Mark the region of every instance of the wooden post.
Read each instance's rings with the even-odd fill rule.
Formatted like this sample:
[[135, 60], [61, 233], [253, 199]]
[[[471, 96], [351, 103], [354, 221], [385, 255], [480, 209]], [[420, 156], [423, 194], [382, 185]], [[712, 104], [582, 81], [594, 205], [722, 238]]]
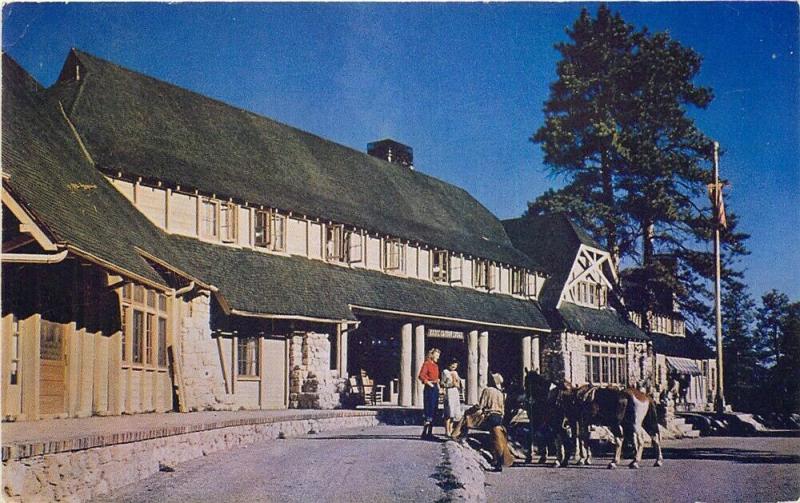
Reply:
[[91, 416], [92, 412], [94, 368], [96, 360], [95, 349], [95, 334], [82, 330], [80, 335], [81, 339], [80, 365], [78, 383], [80, 388], [78, 414], [82, 417], [86, 417]]
[[266, 368], [265, 362], [266, 358], [266, 345], [263, 337], [259, 337], [258, 341], [259, 361], [259, 367], [258, 371], [260, 380], [259, 383], [259, 407], [262, 409], [266, 408], [267, 387]]
[[[721, 271], [720, 248], [720, 223], [717, 217], [720, 210], [716, 206], [715, 202], [714, 215], [715, 225], [714, 254], [715, 258], [715, 305], [717, 368], [717, 382], [716, 409], [718, 413], [723, 413], [726, 408], [726, 402], [724, 394], [723, 367], [722, 321], [721, 318]], [[715, 191], [721, 192], [722, 187], [719, 184], [719, 142], [714, 142], [714, 182]], [[720, 201], [722, 196], [717, 194], [715, 201]]]
[[532, 367], [531, 357], [532, 349], [532, 337], [529, 335], [524, 335], [521, 340], [522, 362], [522, 377], [524, 380], [526, 369], [531, 371]]
[[541, 368], [540, 345], [540, 336], [534, 337], [531, 342], [531, 370], [541, 373]]
[[76, 322], [71, 322], [66, 327], [66, 332], [65, 336], [66, 340], [67, 364], [66, 372], [67, 372], [66, 388], [68, 406], [67, 409], [69, 417], [75, 417], [79, 414], [81, 399], [81, 387], [80, 376], [82, 340], [86, 329], [76, 330]]
[[343, 324], [343, 328], [340, 332], [339, 349], [339, 355], [340, 359], [339, 368], [339, 374], [341, 378], [348, 378], [348, 336], [349, 334], [348, 325]]
[[468, 354], [467, 371], [467, 402], [470, 404], [476, 404], [479, 396], [478, 387], [478, 364], [479, 360], [478, 353], [478, 330], [471, 330], [467, 335]]
[[400, 370], [400, 389], [399, 406], [412, 406], [412, 327], [411, 323], [404, 323], [401, 329], [401, 347]]
[[420, 324], [415, 326], [414, 343], [414, 361], [412, 369], [413, 394], [412, 399], [412, 405], [418, 407], [423, 407], [423, 385], [417, 377], [420, 370], [425, 360], [425, 326]]
[[6, 314], [2, 319], [2, 329], [0, 329], [0, 337], [2, 337], [2, 345], [0, 351], [2, 358], [2, 417], [9, 415], [16, 414], [17, 408], [13, 405], [12, 400], [11, 385], [9, 380], [11, 373], [12, 350], [13, 326], [13, 314]]
[[27, 420], [39, 420], [40, 368], [40, 346], [41, 314], [35, 314], [29, 318], [20, 321], [20, 343], [21, 347], [20, 378], [22, 393], [22, 410]]
[[489, 363], [488, 360], [488, 338], [489, 336], [488, 331], [480, 331], [478, 341], [478, 380], [479, 394], [488, 384]]

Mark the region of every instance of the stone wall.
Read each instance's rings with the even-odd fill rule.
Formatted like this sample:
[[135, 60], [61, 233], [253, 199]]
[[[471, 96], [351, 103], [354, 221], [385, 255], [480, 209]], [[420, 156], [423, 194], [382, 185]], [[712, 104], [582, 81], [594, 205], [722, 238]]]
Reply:
[[647, 342], [629, 341], [626, 345], [626, 352], [628, 364], [628, 382], [629, 386], [638, 388], [645, 390], [655, 383], [653, 354]]
[[312, 332], [296, 332], [290, 339], [289, 359], [290, 369], [290, 392], [289, 407], [307, 409], [332, 409], [340, 406], [342, 394], [345, 390], [345, 380], [338, 377], [338, 371], [330, 369], [330, 347], [329, 335]]
[[177, 349], [176, 353], [181, 360], [184, 390], [188, 408], [192, 411], [209, 410], [230, 410], [233, 406], [233, 398], [226, 393], [224, 376], [216, 340], [211, 336], [210, 317], [211, 302], [209, 295], [198, 295], [191, 299], [185, 299], [180, 305], [178, 338], [176, 337]]
[[565, 380], [565, 368], [566, 364], [565, 359], [565, 343], [564, 334], [555, 334], [541, 335], [540, 341], [541, 374], [549, 380], [559, 382]]
[[26, 501], [85, 501], [145, 478], [159, 471], [161, 465], [172, 466], [215, 452], [239, 447], [265, 440], [303, 435], [312, 430], [318, 432], [337, 429], [375, 426], [379, 423], [374, 412], [352, 412], [337, 412], [341, 416], [288, 420], [268, 423], [252, 424], [207, 430], [99, 447], [10, 459], [3, 462], [3, 501], [21, 502]]

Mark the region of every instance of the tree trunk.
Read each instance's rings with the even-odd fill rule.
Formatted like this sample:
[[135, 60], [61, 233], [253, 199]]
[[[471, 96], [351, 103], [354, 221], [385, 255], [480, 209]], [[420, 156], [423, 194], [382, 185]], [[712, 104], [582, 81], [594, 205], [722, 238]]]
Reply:
[[[613, 175], [613, 169], [607, 151], [603, 151], [601, 159], [601, 170], [604, 202], [611, 211], [614, 211], [615, 205], [612, 175]], [[614, 268], [618, 270], [620, 255], [616, 224], [613, 220], [614, 216], [612, 215], [605, 219], [606, 237], [607, 241], [606, 245], [611, 257]]]
[[645, 288], [644, 293], [646, 297], [642, 305], [641, 320], [642, 318], [642, 329], [646, 331], [651, 329], [648, 317], [648, 313], [653, 312], [654, 297], [650, 287], [652, 286], [651, 277], [652, 272], [650, 268], [653, 264], [654, 248], [653, 244], [654, 230], [654, 225], [650, 217], [644, 217], [642, 224], [642, 265], [645, 271]]

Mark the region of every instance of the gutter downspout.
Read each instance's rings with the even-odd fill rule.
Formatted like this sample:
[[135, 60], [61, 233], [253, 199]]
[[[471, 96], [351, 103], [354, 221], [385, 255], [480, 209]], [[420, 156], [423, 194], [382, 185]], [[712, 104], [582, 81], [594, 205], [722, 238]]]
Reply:
[[2, 262], [7, 263], [38, 264], [54, 264], [62, 262], [68, 256], [68, 250], [64, 250], [54, 254], [37, 254], [15, 253], [2, 253]]

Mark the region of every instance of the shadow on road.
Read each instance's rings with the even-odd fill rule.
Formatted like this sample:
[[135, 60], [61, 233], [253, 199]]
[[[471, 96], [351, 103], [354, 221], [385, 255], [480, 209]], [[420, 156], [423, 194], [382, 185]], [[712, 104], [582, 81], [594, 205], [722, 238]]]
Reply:
[[748, 450], [733, 448], [714, 448], [710, 449], [704, 448], [683, 449], [667, 448], [663, 448], [663, 454], [666, 459], [709, 460], [727, 461], [746, 464], [800, 464], [800, 455], [777, 454], [773, 452], [765, 451]]
[[422, 439], [417, 435], [373, 435], [351, 434], [350, 435], [308, 436], [300, 437], [300, 439], [307, 440], [402, 440], [409, 441], [407, 440], [431, 443], [442, 443], [446, 441], [445, 439], [436, 438], [431, 440], [426, 440]]

